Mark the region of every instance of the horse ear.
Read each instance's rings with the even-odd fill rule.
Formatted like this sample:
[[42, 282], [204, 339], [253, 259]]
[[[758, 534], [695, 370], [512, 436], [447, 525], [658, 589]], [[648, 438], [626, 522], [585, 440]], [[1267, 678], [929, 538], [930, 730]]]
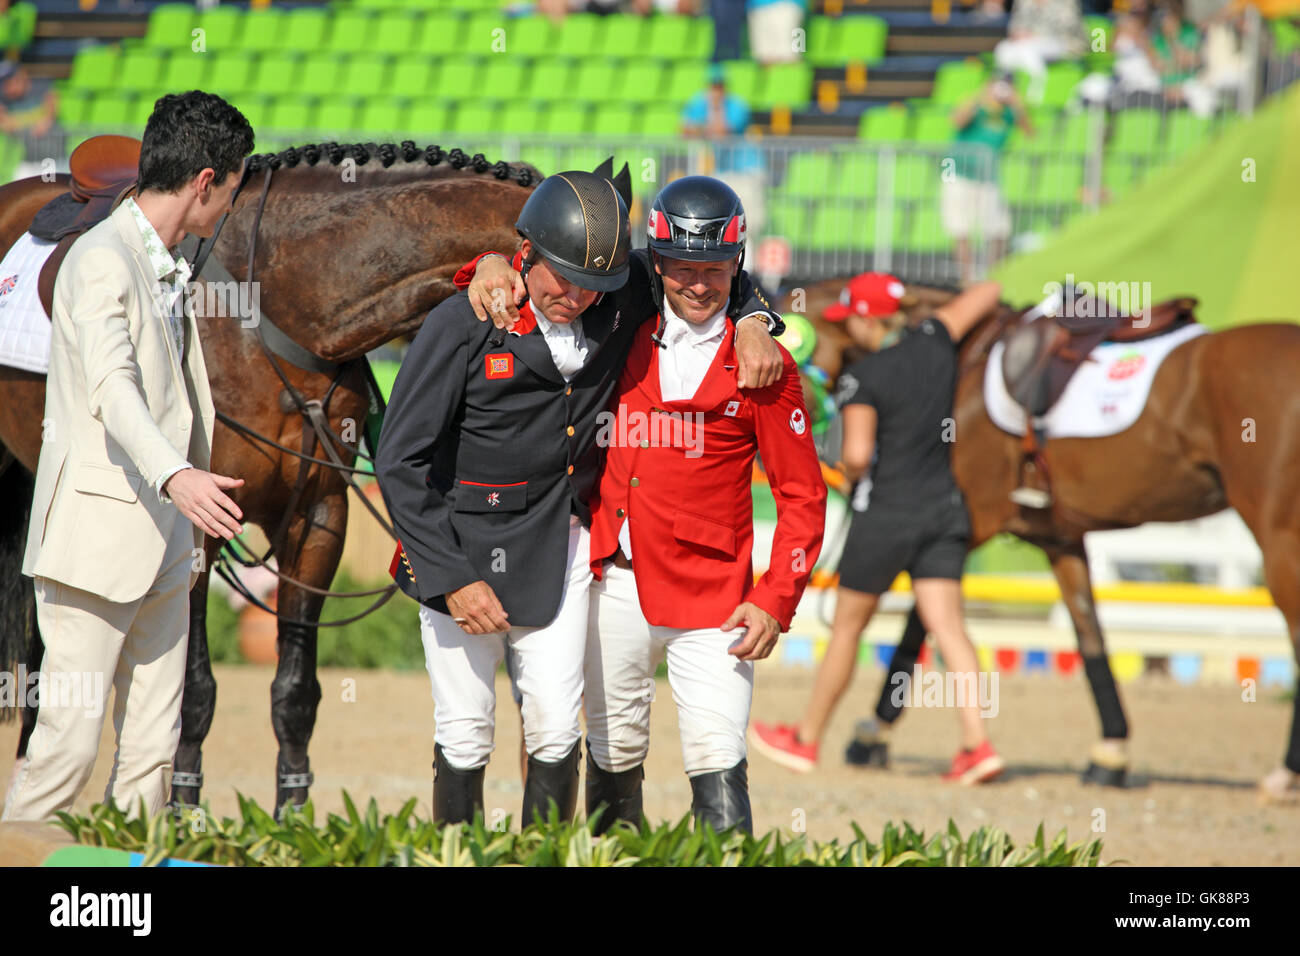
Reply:
[[592, 172], [596, 175], [612, 180], [613, 172], [613, 157], [610, 156], [596, 167]]
[[626, 161], [618, 174], [611, 179], [616, 189], [624, 201], [626, 206], [630, 211], [632, 204], [632, 195], [630, 171]]

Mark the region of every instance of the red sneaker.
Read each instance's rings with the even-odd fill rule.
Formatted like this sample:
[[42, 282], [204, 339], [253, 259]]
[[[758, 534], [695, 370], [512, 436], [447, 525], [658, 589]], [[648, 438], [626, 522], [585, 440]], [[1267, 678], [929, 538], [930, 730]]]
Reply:
[[986, 740], [977, 748], [973, 750], [962, 749], [954, 758], [950, 770], [942, 776], [946, 780], [959, 782], [964, 785], [970, 785], [986, 782], [997, 777], [1005, 767], [1005, 763]]
[[749, 730], [748, 739], [758, 752], [791, 770], [802, 773], [811, 772], [815, 767], [818, 755], [818, 744], [802, 744], [798, 739], [796, 727], [789, 725], [769, 725], [754, 720]]

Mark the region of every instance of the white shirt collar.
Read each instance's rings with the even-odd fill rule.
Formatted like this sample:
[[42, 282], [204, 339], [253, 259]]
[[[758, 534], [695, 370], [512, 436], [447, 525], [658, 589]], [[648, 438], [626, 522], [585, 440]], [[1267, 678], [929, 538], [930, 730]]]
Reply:
[[692, 344], [705, 344], [715, 339], [722, 340], [726, 330], [726, 317], [729, 299], [724, 304], [721, 310], [704, 322], [697, 324], [691, 323], [676, 315], [666, 297], [663, 303], [663, 313], [665, 320], [665, 341], [670, 344], [680, 341], [686, 341]]

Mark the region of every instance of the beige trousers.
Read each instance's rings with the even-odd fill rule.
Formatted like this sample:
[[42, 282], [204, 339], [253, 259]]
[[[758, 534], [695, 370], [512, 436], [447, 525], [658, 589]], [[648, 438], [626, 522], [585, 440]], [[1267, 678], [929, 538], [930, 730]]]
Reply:
[[[25, 763], [16, 768], [2, 820], [44, 820], [59, 810], [70, 811], [93, 771], [99, 747], [109, 686], [115, 688], [113, 718], [117, 747], [105, 797], [134, 815], [142, 798], [149, 814], [160, 812], [167, 800], [171, 765], [179, 741], [181, 703], [187, 651], [189, 593], [194, 547], [193, 525], [183, 517], [178, 517], [153, 587], [140, 600], [119, 604], [44, 577], [35, 578], [38, 622], [46, 646], [41, 668], [40, 708]], [[128, 541], [121, 560], [130, 560]]]

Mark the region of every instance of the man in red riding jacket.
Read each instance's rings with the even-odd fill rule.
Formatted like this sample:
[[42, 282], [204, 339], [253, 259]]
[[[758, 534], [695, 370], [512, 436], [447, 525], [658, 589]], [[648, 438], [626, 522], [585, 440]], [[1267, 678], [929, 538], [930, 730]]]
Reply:
[[[640, 822], [642, 769], [649, 745], [649, 713], [657, 664], [666, 657], [696, 818], [720, 830], [735, 826], [753, 830], [747, 785], [746, 732], [753, 686], [753, 662], [769, 656], [781, 632], [788, 628], [822, 545], [826, 493], [794, 362], [783, 349], [784, 375], [768, 388], [739, 389], [732, 304], [745, 244], [744, 210], [735, 192], [718, 180], [695, 175], [671, 183], [657, 196], [647, 224], [661, 308], [657, 329], [645, 324], [638, 332], [597, 441], [607, 448], [604, 473], [592, 498], [591, 554], [593, 573], [585, 671], [585, 704], [588, 730], [587, 813], [605, 806], [598, 830], [618, 819]], [[752, 569], [752, 466], [760, 453], [777, 503], [778, 521], [768, 570], [755, 585]], [[470, 291], [484, 299], [513, 278], [497, 260], [486, 259]]]

